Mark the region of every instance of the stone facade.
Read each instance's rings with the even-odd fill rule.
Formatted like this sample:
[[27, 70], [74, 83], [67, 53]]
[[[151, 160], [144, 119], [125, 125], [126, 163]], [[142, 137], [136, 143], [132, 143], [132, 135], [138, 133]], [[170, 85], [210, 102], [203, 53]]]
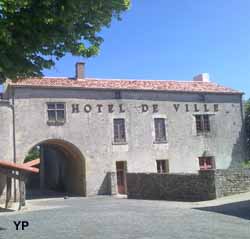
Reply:
[[216, 192], [217, 197], [221, 197], [235, 194], [242, 193], [250, 191], [250, 169], [232, 169], [230, 170], [216, 170], [215, 174], [215, 178]]
[[[169, 169], [171, 173], [196, 173], [200, 170], [198, 158], [208, 151], [215, 158], [216, 169], [225, 169], [237, 167], [244, 159], [244, 142], [242, 108], [242, 94], [228, 93], [171, 92], [166, 91], [121, 89], [117, 98], [117, 90], [107, 89], [89, 89], [61, 88], [22, 86], [9, 86], [2, 97], [10, 103], [0, 103], [1, 134], [0, 141], [0, 159], [22, 163], [29, 150], [36, 145], [45, 143], [59, 146], [69, 153], [70, 157], [77, 157], [81, 162], [80, 167], [81, 172], [76, 183], [78, 188], [81, 187], [85, 195], [93, 195], [117, 192], [114, 186], [115, 180], [112, 172], [116, 172], [116, 161], [126, 161], [128, 173], [157, 173], [156, 160], [169, 160]], [[48, 125], [47, 104], [51, 102], [64, 102], [66, 107], [66, 119], [63, 125]], [[126, 142], [122, 144], [114, 144], [113, 119], [120, 118], [125, 119], [126, 129]], [[195, 114], [206, 114], [210, 116], [211, 129], [209, 133], [197, 136], [195, 121]], [[167, 141], [160, 144], [155, 142], [154, 118], [164, 118], [166, 122]], [[194, 184], [198, 175], [193, 175], [191, 180]], [[1, 195], [4, 187], [4, 181], [1, 179], [2, 187]], [[175, 177], [171, 175], [171, 180], [175, 183]], [[182, 180], [185, 182], [185, 175]]]

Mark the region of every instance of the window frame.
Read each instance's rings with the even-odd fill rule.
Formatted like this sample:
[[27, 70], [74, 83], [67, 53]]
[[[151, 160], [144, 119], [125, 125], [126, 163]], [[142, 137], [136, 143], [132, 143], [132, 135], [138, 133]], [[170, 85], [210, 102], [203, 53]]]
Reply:
[[[201, 156], [203, 157], [199, 157], [198, 160], [199, 166], [199, 170], [202, 171], [215, 170], [215, 162], [214, 157], [210, 156]], [[201, 161], [202, 159], [204, 163], [201, 166]], [[207, 162], [210, 161], [210, 163]]]
[[116, 100], [120, 100], [122, 98], [121, 95], [121, 91], [120, 90], [116, 90], [114, 93], [114, 97]]
[[[126, 122], [125, 118], [117, 117], [119, 118], [113, 118], [113, 144], [118, 145], [128, 144], [127, 143], [127, 137], [126, 126]], [[119, 129], [117, 132], [118, 132], [118, 137], [116, 137], [116, 124], [117, 123], [114, 123], [118, 121], [122, 121], [123, 123], [123, 129]], [[122, 130], [123, 132], [120, 131]], [[118, 123], [117, 125], [119, 125]], [[119, 136], [120, 134], [120, 138]]]
[[165, 174], [169, 173], [169, 160], [167, 159], [159, 159], [157, 160], [156, 161], [156, 167], [157, 173], [161, 174]]
[[[166, 118], [162, 117], [154, 117], [153, 119], [154, 123], [153, 121], [154, 129], [154, 143], [157, 144], [163, 144], [167, 143], [167, 129]], [[157, 126], [156, 123], [157, 120], [162, 120], [163, 124], [164, 124], [162, 129], [164, 129], [163, 133], [164, 137], [157, 137], [159, 133], [160, 135], [161, 133], [161, 131], [155, 126]]]
[[[194, 115], [195, 121], [195, 126], [197, 135], [208, 134], [211, 132], [211, 121], [210, 119], [211, 115], [207, 114], [196, 114]], [[197, 118], [200, 117], [200, 119]]]
[[[64, 102], [48, 102], [46, 103], [47, 109], [46, 108], [47, 116], [47, 124], [50, 125], [61, 125], [65, 124], [66, 120], [66, 103]], [[49, 112], [55, 112], [55, 120], [49, 119]], [[58, 119], [58, 113], [59, 111], [63, 112], [64, 115], [63, 120]], [[49, 106], [50, 105], [54, 105], [54, 109], [50, 109]], [[58, 108], [58, 105], [63, 105], [63, 108]]]

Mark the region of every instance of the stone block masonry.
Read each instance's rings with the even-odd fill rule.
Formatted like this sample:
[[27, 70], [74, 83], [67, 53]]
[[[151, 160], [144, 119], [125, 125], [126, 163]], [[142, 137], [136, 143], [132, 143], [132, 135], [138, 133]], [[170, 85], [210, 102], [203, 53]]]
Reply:
[[142, 173], [128, 173], [127, 176], [128, 198], [146, 199], [163, 200], [170, 200], [193, 201], [199, 201], [216, 198], [215, 183], [214, 177], [214, 173], [210, 171], [205, 171], [198, 174], [172, 174]]
[[215, 173], [215, 177], [216, 193], [217, 197], [220, 197], [227, 196], [240, 193], [249, 192], [250, 190], [250, 169], [231, 169], [227, 170], [216, 170]]
[[197, 174], [168, 174], [146, 173], [128, 173], [127, 176], [128, 198], [142, 199], [165, 200], [194, 201], [212, 200], [216, 198], [250, 191], [250, 170], [245, 170], [235, 169], [233, 170], [215, 170], [201, 171]]

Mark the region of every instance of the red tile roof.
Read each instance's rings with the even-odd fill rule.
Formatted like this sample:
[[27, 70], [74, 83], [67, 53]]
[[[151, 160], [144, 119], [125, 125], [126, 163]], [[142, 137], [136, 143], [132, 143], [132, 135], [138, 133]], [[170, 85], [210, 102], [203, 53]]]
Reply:
[[72, 78], [62, 78], [45, 77], [41, 78], [31, 78], [15, 82], [10, 82], [9, 84], [16, 87], [25, 87], [64, 88], [94, 89], [105, 89], [124, 90], [147, 90], [160, 91], [183, 92], [199, 92], [214, 93], [237, 94], [242, 94], [242, 92], [210, 82], [186, 81], [150, 80], [132, 80], [110, 79], [94, 79], [88, 78], [81, 80], [76, 80]]

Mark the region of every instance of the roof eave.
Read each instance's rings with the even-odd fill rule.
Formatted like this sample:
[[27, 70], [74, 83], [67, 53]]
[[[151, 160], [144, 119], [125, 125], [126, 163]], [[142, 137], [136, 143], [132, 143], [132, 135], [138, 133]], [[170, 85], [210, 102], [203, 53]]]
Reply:
[[79, 87], [69, 86], [71, 87], [65, 86], [44, 86], [38, 85], [40, 86], [32, 85], [20, 85], [8, 84], [7, 88], [5, 89], [7, 90], [8, 87], [19, 88], [35, 88], [54, 89], [65, 89], [69, 90], [73, 89], [84, 90], [102, 90], [100, 91], [109, 90], [114, 90], [120, 91], [118, 90], [129, 91], [151, 91], [162, 92], [181, 93], [191, 93], [210, 94], [216, 94], [235, 95], [243, 95], [246, 93], [242, 92], [236, 92], [238, 91], [232, 92], [228, 92], [224, 91], [219, 92], [211, 91], [194, 91], [176, 90], [167, 90], [149, 89], [136, 89], [118, 88], [94, 88], [96, 87], [91, 88]]

